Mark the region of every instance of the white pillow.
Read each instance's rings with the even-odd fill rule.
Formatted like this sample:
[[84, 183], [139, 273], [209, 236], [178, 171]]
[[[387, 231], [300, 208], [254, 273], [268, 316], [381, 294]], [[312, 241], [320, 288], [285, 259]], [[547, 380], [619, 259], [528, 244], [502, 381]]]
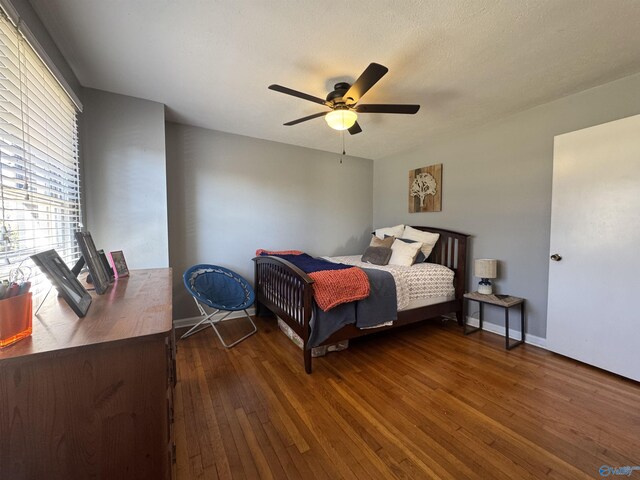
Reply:
[[412, 266], [422, 245], [420, 242], [410, 243], [406, 243], [400, 240], [396, 239], [391, 247], [392, 253], [388, 263], [389, 265]]
[[413, 228], [409, 226], [406, 226], [402, 235], [400, 235], [400, 238], [410, 239], [422, 243], [421, 250], [426, 258], [428, 258], [432, 250], [439, 238], [439, 234], [435, 233], [426, 232]]
[[402, 236], [403, 232], [404, 232], [405, 226], [401, 224], [393, 227], [389, 227], [376, 229], [374, 233], [378, 238], [383, 239], [385, 238], [385, 235], [392, 236], [397, 238]]

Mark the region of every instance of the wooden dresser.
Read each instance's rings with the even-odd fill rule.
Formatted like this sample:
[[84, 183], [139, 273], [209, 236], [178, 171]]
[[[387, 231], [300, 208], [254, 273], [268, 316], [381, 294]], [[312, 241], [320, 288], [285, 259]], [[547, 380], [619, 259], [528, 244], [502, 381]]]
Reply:
[[118, 279], [102, 297], [92, 293], [93, 301], [85, 318], [78, 318], [68, 306], [52, 292], [33, 322], [33, 336], [0, 350], [0, 479], [20, 480], [25, 479], [141, 479], [160, 480], [173, 478], [174, 453], [173, 432], [173, 393], [175, 385], [175, 344], [171, 308], [172, 285], [170, 269], [132, 270], [130, 277]]

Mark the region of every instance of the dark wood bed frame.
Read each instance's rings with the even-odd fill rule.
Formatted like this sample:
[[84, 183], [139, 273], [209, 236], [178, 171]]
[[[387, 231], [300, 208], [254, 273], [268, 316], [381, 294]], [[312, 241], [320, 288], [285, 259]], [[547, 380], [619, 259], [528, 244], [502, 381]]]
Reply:
[[[271, 313], [282, 319], [303, 341], [304, 369], [308, 373], [312, 373], [312, 360], [311, 349], [308, 344], [313, 301], [312, 285], [314, 280], [301, 270], [286, 260], [272, 256], [260, 256], [253, 259], [255, 267], [256, 313], [260, 315]], [[398, 312], [398, 319], [390, 326], [361, 330], [352, 325], [348, 325], [338, 330], [318, 346], [327, 345], [440, 316], [451, 313], [455, 313], [459, 326], [463, 324], [465, 309], [463, 295], [465, 290], [467, 245], [468, 235], [443, 229], [415, 226], [418, 230], [440, 234], [440, 237], [427, 261], [446, 266], [454, 271], [455, 298], [449, 301], [418, 308]]]

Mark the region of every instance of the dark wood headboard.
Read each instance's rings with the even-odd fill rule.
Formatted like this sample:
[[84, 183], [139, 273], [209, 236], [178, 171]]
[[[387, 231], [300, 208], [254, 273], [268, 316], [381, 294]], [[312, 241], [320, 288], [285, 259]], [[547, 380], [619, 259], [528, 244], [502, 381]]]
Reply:
[[463, 294], [465, 289], [467, 257], [467, 241], [470, 235], [453, 231], [431, 227], [419, 226], [411, 226], [416, 229], [427, 232], [440, 234], [440, 238], [434, 247], [427, 261], [433, 263], [441, 264], [449, 268], [455, 272], [455, 290], [457, 298]]

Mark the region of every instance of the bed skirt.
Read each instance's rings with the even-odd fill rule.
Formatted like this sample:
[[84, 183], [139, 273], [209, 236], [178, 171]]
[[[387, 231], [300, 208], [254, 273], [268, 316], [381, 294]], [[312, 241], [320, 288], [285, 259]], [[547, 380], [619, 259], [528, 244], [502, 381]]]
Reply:
[[[344, 340], [333, 344], [314, 347], [311, 350], [311, 356], [314, 358], [325, 356], [327, 353], [341, 351], [347, 349], [349, 345], [349, 340]], [[278, 325], [281, 331], [296, 345], [302, 350], [304, 342], [301, 337], [280, 318], [278, 316]]]

